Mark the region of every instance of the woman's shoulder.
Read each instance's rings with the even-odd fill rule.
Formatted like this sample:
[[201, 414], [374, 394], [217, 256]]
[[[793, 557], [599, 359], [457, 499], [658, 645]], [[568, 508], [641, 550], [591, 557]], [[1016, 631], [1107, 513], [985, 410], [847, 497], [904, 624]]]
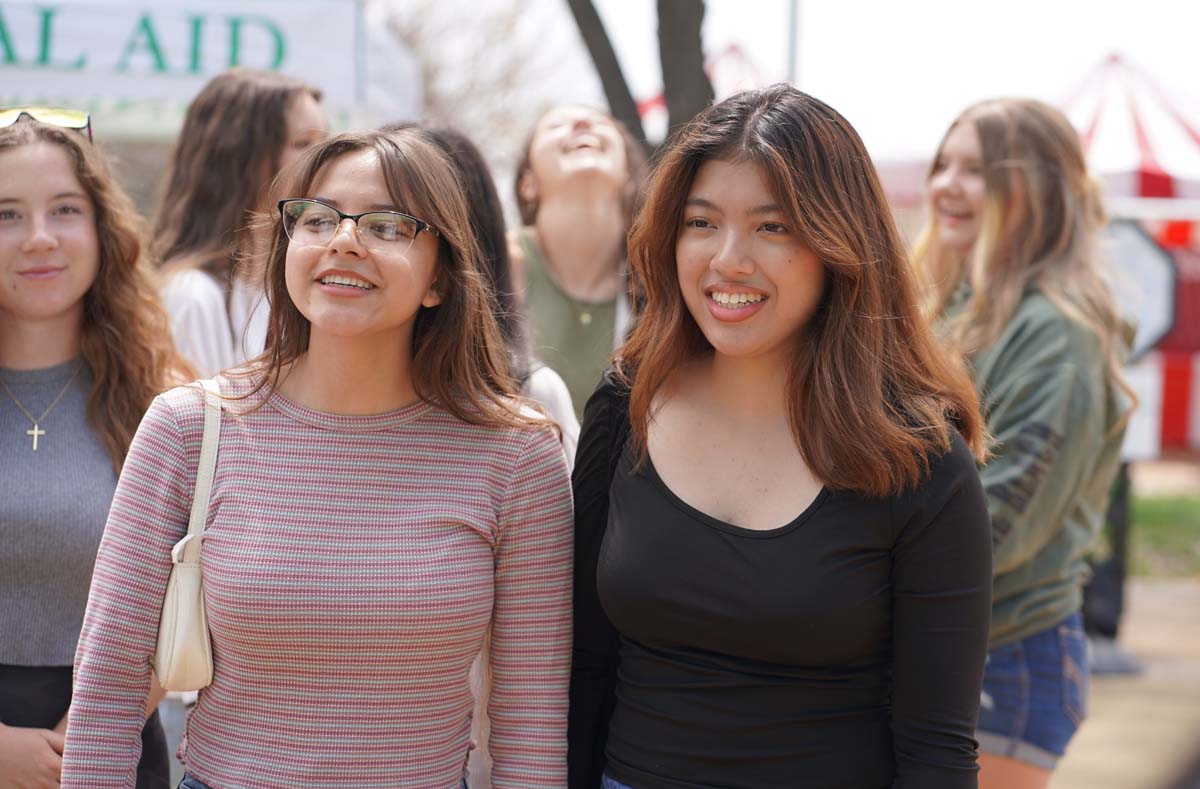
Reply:
[[540, 365], [531, 372], [522, 393], [545, 408], [553, 418], [561, 424], [568, 414], [574, 419], [574, 407], [568, 387], [560, 375], [548, 366]]
[[986, 524], [987, 518], [986, 501], [976, 459], [968, 444], [957, 430], [951, 430], [949, 446], [941, 448], [929, 457], [927, 472], [918, 484], [898, 496], [894, 501], [895, 523], [901, 526], [919, 521], [923, 522], [942, 513], [950, 502], [965, 496], [965, 501], [974, 502], [974, 508], [967, 508]]
[[196, 268], [185, 268], [168, 272], [165, 276], [160, 292], [161, 299], [168, 312], [173, 314], [188, 308], [226, 312], [226, 296], [223, 287], [212, 275]]
[[926, 454], [926, 472], [916, 486], [905, 492], [902, 496], [921, 498], [938, 497], [960, 486], [964, 481], [970, 482], [978, 479], [978, 463], [975, 455], [966, 441], [959, 431], [950, 427], [948, 445], [940, 446]]
[[[158, 395], [151, 407], [170, 414], [182, 425], [203, 421], [205, 397], [205, 388], [201, 380], [197, 380], [177, 385]], [[247, 370], [236, 370], [208, 379], [215, 383], [222, 403], [222, 410], [230, 412], [240, 411], [252, 401], [257, 401], [260, 395], [265, 395], [267, 388], [263, 387], [255, 394], [257, 379]]]
[[1018, 349], [1025, 351], [1031, 358], [1048, 358], [1061, 354], [1069, 354], [1073, 357], [1099, 355], [1101, 343], [1094, 330], [1084, 325], [1064, 311], [1063, 307], [1038, 288], [1030, 288], [1024, 295], [1004, 331], [998, 345], [1008, 352]]

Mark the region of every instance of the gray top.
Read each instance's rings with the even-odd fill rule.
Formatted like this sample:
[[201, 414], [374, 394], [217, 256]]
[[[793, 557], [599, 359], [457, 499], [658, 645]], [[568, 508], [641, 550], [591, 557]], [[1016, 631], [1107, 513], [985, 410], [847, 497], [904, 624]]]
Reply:
[[[4, 390], [0, 388], [0, 664], [27, 666], [71, 666], [87, 602], [94, 562], [117, 481], [110, 456], [86, 421], [86, 404], [93, 378], [86, 367], [41, 424], [36, 453], [32, 448], [31, 424]], [[0, 378], [32, 416], [39, 417], [69, 381], [80, 359], [37, 371], [0, 368]]]

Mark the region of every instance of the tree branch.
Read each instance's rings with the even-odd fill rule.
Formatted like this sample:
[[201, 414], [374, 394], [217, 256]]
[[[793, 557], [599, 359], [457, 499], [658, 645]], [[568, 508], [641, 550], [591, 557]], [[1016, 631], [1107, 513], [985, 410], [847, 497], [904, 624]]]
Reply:
[[613, 117], [622, 122], [641, 143], [649, 149], [639, 112], [603, 24], [591, 0], [566, 0], [597, 71]]

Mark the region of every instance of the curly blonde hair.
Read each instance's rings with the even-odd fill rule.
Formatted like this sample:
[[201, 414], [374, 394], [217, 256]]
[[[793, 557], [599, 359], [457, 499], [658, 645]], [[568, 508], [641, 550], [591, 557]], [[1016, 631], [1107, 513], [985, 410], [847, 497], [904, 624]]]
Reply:
[[111, 457], [115, 469], [119, 472], [137, 427], [155, 395], [186, 378], [190, 372], [174, 350], [169, 323], [152, 284], [152, 270], [145, 253], [145, 225], [130, 199], [117, 183], [103, 154], [79, 133], [26, 118], [0, 130], [0, 152], [38, 143], [60, 146], [73, 163], [73, 173], [94, 204], [100, 263], [95, 281], [84, 295], [81, 352], [94, 377], [87, 404], [87, 420]]

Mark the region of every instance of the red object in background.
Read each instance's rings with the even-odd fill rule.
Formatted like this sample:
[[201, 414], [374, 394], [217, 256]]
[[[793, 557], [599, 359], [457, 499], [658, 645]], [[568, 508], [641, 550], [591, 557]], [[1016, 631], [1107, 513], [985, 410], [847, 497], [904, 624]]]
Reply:
[[1159, 244], [1166, 248], [1186, 248], [1192, 245], [1194, 234], [1194, 223], [1190, 221], [1167, 221], [1162, 227], [1156, 239]]
[[1191, 396], [1193, 354], [1187, 353], [1163, 351], [1162, 355], [1163, 393], [1161, 416], [1161, 438], [1163, 447], [1187, 448], [1189, 444], [1189, 407]]
[[[1169, 249], [1176, 264], [1177, 273], [1173, 327], [1157, 346], [1162, 358], [1163, 394], [1161, 417], [1161, 440], [1163, 448], [1189, 448], [1192, 440], [1191, 421], [1200, 418], [1200, 414], [1191, 414], [1195, 365], [1200, 364], [1200, 254], [1190, 248]], [[1162, 229], [1164, 234], [1169, 232], [1169, 224]]]

